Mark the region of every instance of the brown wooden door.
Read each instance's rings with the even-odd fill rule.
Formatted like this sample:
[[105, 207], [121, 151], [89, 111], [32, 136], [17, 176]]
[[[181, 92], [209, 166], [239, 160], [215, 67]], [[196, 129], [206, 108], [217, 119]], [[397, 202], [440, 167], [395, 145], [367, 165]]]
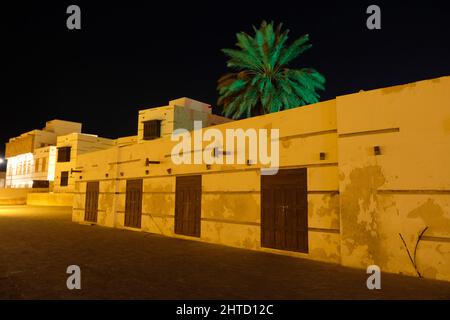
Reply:
[[305, 167], [301, 169], [285, 169], [279, 170], [277, 174], [272, 176], [266, 175], [261, 175], [261, 246], [266, 247], [284, 250], [308, 253], [308, 217], [307, 194], [307, 172]]
[[137, 228], [141, 228], [142, 208], [142, 190], [143, 182], [141, 178], [137, 180], [127, 180], [126, 189], [125, 219], [124, 225], [127, 227]]
[[175, 214], [175, 233], [190, 236], [200, 237], [201, 229], [201, 175], [197, 175], [195, 176], [177, 177], [176, 180]]
[[99, 189], [99, 184], [98, 180], [93, 182], [87, 182], [86, 190], [85, 211], [85, 221], [92, 222], [97, 222], [98, 209]]

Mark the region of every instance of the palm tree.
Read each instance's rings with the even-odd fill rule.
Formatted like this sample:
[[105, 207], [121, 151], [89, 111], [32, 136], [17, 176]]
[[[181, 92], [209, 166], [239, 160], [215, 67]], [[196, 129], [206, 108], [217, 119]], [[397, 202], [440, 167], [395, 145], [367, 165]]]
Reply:
[[281, 31], [282, 23], [275, 28], [272, 23], [267, 23], [263, 21], [259, 29], [253, 28], [255, 32], [254, 38], [243, 32], [237, 34], [237, 45], [240, 49], [225, 49], [221, 50], [229, 57], [226, 65], [237, 72], [227, 73], [218, 80], [218, 87], [219, 95], [218, 104], [223, 106], [223, 114], [234, 119], [264, 114], [314, 103], [320, 101], [316, 90], [324, 90], [325, 78], [313, 68], [289, 69], [288, 64], [312, 46], [308, 44], [309, 35], [304, 35], [293, 42], [290, 46], [286, 45], [289, 30]]

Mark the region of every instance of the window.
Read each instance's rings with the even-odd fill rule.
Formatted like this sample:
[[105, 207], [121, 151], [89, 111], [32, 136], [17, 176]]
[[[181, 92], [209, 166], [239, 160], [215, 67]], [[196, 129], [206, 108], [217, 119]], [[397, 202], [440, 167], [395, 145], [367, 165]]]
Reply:
[[68, 186], [68, 180], [69, 176], [68, 178], [69, 172], [67, 171], [62, 171], [61, 173], [60, 182], [60, 186]]
[[41, 170], [42, 172], [46, 172], [47, 171], [46, 164], [46, 158], [42, 158]]
[[158, 138], [161, 136], [161, 120], [149, 120], [151, 121], [147, 121], [143, 122], [144, 126], [144, 134], [143, 139], [146, 140], [150, 140]]
[[72, 147], [61, 147], [59, 148], [58, 149], [58, 153], [57, 162], [70, 162], [71, 148]]
[[36, 159], [35, 160], [35, 166], [34, 171], [35, 173], [39, 172], [39, 168], [40, 160], [42, 158], [38, 158]]

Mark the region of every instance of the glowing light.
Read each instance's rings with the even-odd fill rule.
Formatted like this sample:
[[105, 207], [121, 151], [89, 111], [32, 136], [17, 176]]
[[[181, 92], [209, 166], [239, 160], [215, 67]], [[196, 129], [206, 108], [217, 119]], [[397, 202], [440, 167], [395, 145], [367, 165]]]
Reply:
[[48, 174], [47, 179], [50, 181], [54, 181], [55, 171], [56, 162], [57, 154], [57, 149], [55, 146], [51, 146], [49, 150], [48, 167]]
[[0, 164], [4, 163], [4, 159], [2, 158], [0, 158]]
[[32, 169], [34, 165], [34, 158], [32, 153], [24, 153], [26, 154], [21, 154], [14, 157], [8, 158], [8, 162], [7, 175], [9, 177], [6, 182], [7, 186], [15, 188], [31, 188], [33, 183], [32, 176]]

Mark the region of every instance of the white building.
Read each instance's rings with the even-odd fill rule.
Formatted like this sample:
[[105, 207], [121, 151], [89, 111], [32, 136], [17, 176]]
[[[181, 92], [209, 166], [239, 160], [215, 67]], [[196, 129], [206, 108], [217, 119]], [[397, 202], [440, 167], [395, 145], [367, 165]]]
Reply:
[[9, 140], [6, 144], [6, 159], [8, 159], [5, 183], [6, 187], [16, 188], [49, 187], [50, 183], [54, 180], [56, 157], [56, 150], [57, 137], [71, 133], [81, 133], [81, 123], [59, 120], [47, 121], [45, 127], [40, 130], [38, 129], [27, 132]]
[[157, 108], [150, 108], [139, 111], [138, 120], [138, 135], [114, 139], [101, 138], [96, 135], [81, 133], [82, 123], [59, 120], [48, 121], [42, 130], [33, 130], [11, 139], [6, 145], [6, 157], [8, 161], [6, 177], [6, 187], [13, 188], [48, 188], [52, 191], [60, 193], [70, 193], [74, 191], [75, 180], [82, 178], [78, 164], [78, 156], [83, 154], [115, 147], [123, 147], [131, 144], [142, 143], [156, 138], [169, 136], [175, 130], [179, 128], [193, 130], [193, 119], [202, 120], [204, 127], [230, 121], [232, 120], [212, 114], [210, 105], [188, 98], [182, 98], [170, 101], [168, 106]]

